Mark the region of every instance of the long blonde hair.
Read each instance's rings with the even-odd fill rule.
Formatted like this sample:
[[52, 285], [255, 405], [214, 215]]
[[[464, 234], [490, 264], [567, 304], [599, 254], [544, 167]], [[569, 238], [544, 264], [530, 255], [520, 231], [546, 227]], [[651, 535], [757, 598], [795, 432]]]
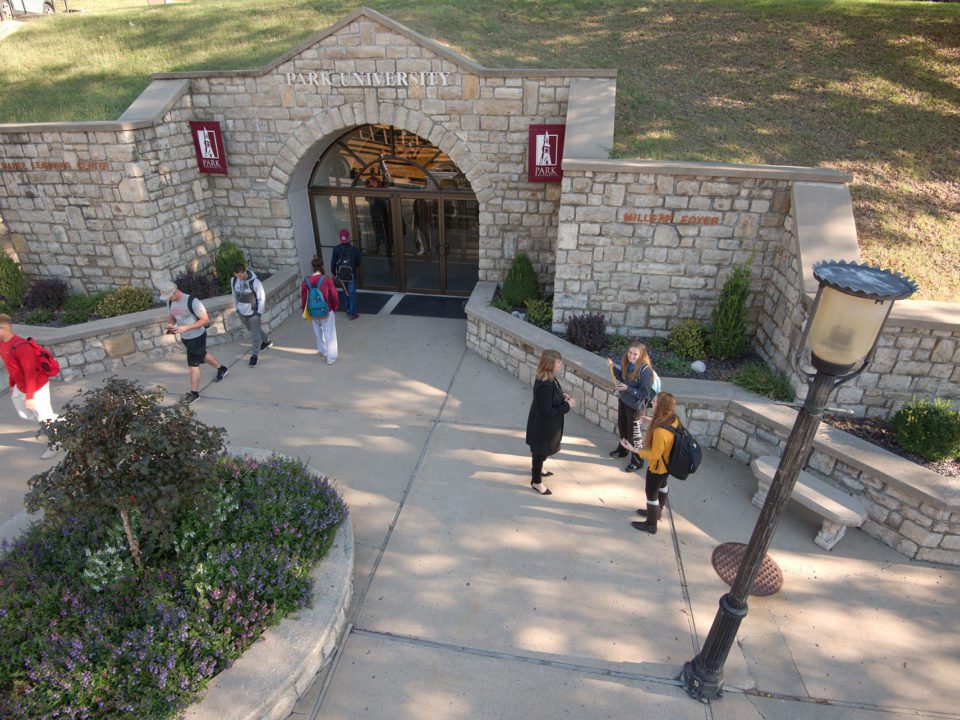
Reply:
[[670, 392], [661, 392], [656, 395], [655, 402], [654, 413], [647, 431], [644, 442], [644, 447], [648, 448], [652, 447], [653, 436], [656, 428], [670, 426], [676, 418], [676, 399]]
[[[649, 365], [653, 370], [653, 366], [649, 354], [645, 344], [635, 342], [630, 344], [624, 352], [621, 362], [621, 374], [624, 379], [636, 380], [638, 378], [640, 371], [644, 365]], [[638, 360], [634, 365], [633, 370], [628, 373], [627, 369], [629, 364], [628, 354], [631, 349], [636, 349], [639, 354]]]
[[536, 374], [536, 380], [555, 380], [555, 369], [556, 361], [562, 359], [559, 351], [550, 349], [542, 351], [537, 367]]

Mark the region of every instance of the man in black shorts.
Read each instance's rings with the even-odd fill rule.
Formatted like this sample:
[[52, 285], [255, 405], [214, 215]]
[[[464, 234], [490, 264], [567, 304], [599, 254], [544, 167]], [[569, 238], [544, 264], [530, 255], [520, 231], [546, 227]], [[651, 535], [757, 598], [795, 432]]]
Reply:
[[206, 348], [206, 327], [209, 323], [208, 314], [202, 303], [195, 297], [186, 295], [171, 281], [161, 287], [161, 298], [168, 300], [170, 316], [166, 329], [166, 333], [179, 335], [187, 351], [187, 361], [190, 377], [190, 390], [183, 398], [184, 403], [190, 404], [199, 399], [200, 365], [205, 362], [218, 370], [214, 380], [218, 382], [228, 374], [229, 368], [218, 361]]

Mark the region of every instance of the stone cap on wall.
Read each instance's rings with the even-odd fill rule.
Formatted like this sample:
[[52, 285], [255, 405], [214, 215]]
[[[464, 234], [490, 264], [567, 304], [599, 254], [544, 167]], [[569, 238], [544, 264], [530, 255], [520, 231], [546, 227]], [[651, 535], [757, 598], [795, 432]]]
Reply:
[[474, 74], [483, 77], [603, 77], [616, 78], [618, 70], [614, 69], [533, 69], [527, 68], [495, 69], [482, 66], [442, 44], [416, 32], [380, 13], [367, 7], [361, 7], [320, 33], [310, 38], [297, 47], [285, 53], [261, 68], [232, 71], [197, 71], [153, 74], [153, 79], [259, 77], [267, 74], [360, 18], [365, 18], [382, 25], [417, 44], [467, 69]]
[[854, 179], [850, 174], [830, 168], [815, 168], [795, 166], [757, 165], [705, 162], [614, 159], [610, 160], [576, 158], [570, 156], [564, 158], [562, 165], [564, 170], [577, 170], [582, 171], [686, 175], [767, 179], [847, 184]]

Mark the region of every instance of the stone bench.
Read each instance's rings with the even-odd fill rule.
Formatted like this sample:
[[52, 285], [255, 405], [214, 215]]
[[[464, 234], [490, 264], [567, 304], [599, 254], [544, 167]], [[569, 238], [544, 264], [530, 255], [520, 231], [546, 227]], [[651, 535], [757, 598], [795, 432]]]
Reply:
[[[829, 552], [843, 537], [848, 526], [860, 527], [868, 516], [859, 499], [851, 496], [806, 472], [801, 471], [790, 498], [797, 501], [823, 518], [822, 528], [813, 541]], [[763, 456], [754, 459], [751, 463], [751, 468], [758, 481], [758, 489], [751, 501], [755, 506], [762, 507], [779, 463], [779, 457]]]

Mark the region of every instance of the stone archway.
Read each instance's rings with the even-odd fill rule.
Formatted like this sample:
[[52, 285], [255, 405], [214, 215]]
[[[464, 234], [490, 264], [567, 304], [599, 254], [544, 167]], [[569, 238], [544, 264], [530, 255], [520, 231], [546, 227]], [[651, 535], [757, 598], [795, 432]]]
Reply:
[[495, 198], [491, 183], [480, 160], [463, 139], [419, 111], [387, 104], [351, 103], [325, 112], [304, 123], [291, 134], [277, 155], [267, 178], [267, 188], [274, 197], [287, 199], [293, 227], [294, 240], [301, 269], [305, 273], [309, 268], [309, 260], [313, 253], [313, 228], [309, 221], [310, 215], [307, 187], [310, 171], [322, 152], [337, 138], [350, 129], [363, 125], [389, 124], [416, 134], [432, 143], [446, 153], [467, 178], [479, 204], [480, 220], [481, 277], [483, 279], [485, 242], [497, 234], [491, 226], [494, 210], [491, 205]]

